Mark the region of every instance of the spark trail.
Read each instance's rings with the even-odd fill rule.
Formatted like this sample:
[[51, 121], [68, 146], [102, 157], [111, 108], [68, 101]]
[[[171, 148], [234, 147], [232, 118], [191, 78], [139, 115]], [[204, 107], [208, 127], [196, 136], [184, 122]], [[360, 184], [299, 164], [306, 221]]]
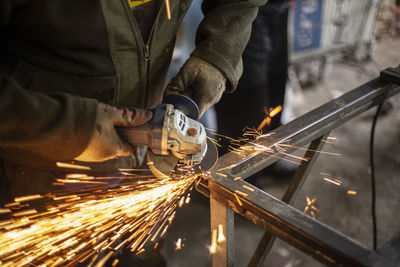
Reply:
[[[176, 208], [183, 198], [188, 204], [188, 192], [192, 189], [198, 175], [189, 173], [178, 178], [168, 178], [161, 180], [154, 178], [150, 178], [137, 182], [132, 182], [112, 188], [85, 193], [61, 196], [53, 195], [39, 196], [15, 199], [21, 201], [8, 204], [6, 209], [1, 209], [1, 215], [8, 214], [8, 219], [0, 221], [0, 265], [6, 266], [39, 265], [43, 266], [72, 265], [82, 261], [95, 266], [103, 264], [120, 249], [125, 247], [136, 253], [143, 252], [145, 243], [150, 240], [156, 244], [158, 237], [163, 235], [174, 217]], [[28, 203], [31, 199], [40, 199], [41, 203], [45, 203], [44, 207], [34, 207]]]

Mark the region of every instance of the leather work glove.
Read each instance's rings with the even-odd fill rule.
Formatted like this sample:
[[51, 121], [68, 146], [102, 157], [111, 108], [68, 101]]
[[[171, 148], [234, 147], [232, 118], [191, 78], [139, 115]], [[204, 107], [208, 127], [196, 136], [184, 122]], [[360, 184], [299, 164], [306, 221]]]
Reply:
[[133, 151], [133, 147], [129, 144], [121, 140], [114, 126], [131, 127], [138, 126], [144, 124], [152, 118], [152, 113], [150, 110], [134, 109], [119, 109], [99, 102], [97, 110], [97, 117], [95, 127], [95, 132], [90, 141], [88, 147], [84, 150], [82, 154], [74, 159], [85, 162], [100, 162], [122, 156], [129, 156]]
[[226, 77], [216, 68], [202, 59], [192, 56], [186, 62], [181, 68], [179, 72], [171, 81], [167, 86], [164, 95], [166, 96], [172, 94], [180, 94], [188, 96], [195, 101], [199, 108], [199, 119], [207, 109], [219, 101], [226, 87]]

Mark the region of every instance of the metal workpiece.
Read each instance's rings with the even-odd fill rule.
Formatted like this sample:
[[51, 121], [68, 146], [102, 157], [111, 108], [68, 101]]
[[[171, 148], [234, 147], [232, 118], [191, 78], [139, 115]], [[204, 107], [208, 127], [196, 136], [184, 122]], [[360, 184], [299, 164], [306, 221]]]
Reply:
[[[233, 210], [232, 210], [216, 200], [210, 197], [210, 210], [211, 235], [213, 235], [212, 232], [215, 231], [219, 234], [223, 236], [226, 240], [221, 241], [216, 250], [212, 255], [212, 262], [213, 266], [221, 266], [234, 267], [234, 214]], [[222, 231], [222, 233], [219, 232]]]
[[[288, 187], [286, 192], [282, 198], [282, 201], [290, 205], [294, 203], [294, 201], [302, 187], [312, 167], [316, 161], [325, 143], [321, 141], [328, 137], [329, 133], [324, 136], [322, 136], [313, 141], [308, 148], [297, 170]], [[267, 255], [272, 247], [275, 237], [268, 231], [266, 231], [260, 241], [247, 267], [261, 267], [263, 264]]]
[[[321, 139], [334, 129], [400, 91], [400, 86], [386, 80], [375, 79], [339, 97], [276, 129], [272, 134], [259, 137], [251, 144], [261, 147], [265, 147], [265, 151], [245, 151], [241, 153], [231, 152], [221, 157], [214, 168], [206, 175], [206, 179], [199, 183], [199, 191], [237, 213], [257, 225], [267, 230], [249, 266], [261, 266], [267, 252], [273, 241], [273, 236], [278, 237], [323, 263], [334, 266], [396, 266], [400, 257], [400, 237], [394, 239], [377, 252], [370, 250], [363, 245], [304, 213], [290, 206], [301, 187], [322, 146]], [[288, 154], [311, 142], [305, 157], [310, 158], [308, 162], [303, 160], [282, 201], [267, 193], [255, 187], [243, 180], [273, 163]], [[276, 147], [280, 144], [285, 144], [285, 153], [281, 153]], [[227, 265], [212, 265], [216, 266], [229, 266]]]
[[[253, 186], [244, 181], [232, 181], [231, 179], [222, 177], [210, 182], [211, 199], [213, 198], [260, 227], [264, 228], [278, 237], [301, 250], [307, 254], [328, 265], [363, 266], [370, 266], [374, 253], [359, 243], [349, 238], [289, 205]], [[249, 192], [244, 190], [243, 185], [250, 188], [255, 191]], [[247, 196], [237, 193], [239, 191], [248, 194]]]
[[[342, 96], [327, 103], [292, 121], [276, 129], [273, 134], [257, 139], [254, 143], [273, 149], [276, 144], [286, 144], [291, 146], [286, 147], [286, 153], [290, 153], [296, 150], [296, 147], [305, 145], [311, 142], [320, 136], [343, 124], [358, 115], [381, 102], [385, 97], [389, 97], [399, 92], [400, 88], [399, 85], [389, 84], [376, 79], [347, 93]], [[235, 176], [239, 176], [246, 178], [272, 164], [284, 156], [279, 153], [274, 153], [273, 157], [268, 153], [258, 153], [260, 154], [249, 153], [247, 157], [242, 157], [234, 153], [228, 153], [220, 158], [216, 170], [223, 168], [237, 162], [236, 166], [226, 171]]]

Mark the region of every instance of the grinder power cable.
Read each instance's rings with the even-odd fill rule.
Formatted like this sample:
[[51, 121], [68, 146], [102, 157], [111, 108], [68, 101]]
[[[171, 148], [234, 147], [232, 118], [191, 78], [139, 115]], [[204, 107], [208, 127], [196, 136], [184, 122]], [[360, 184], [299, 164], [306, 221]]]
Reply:
[[153, 118], [145, 124], [137, 127], [117, 127], [118, 133], [121, 137], [132, 145], [144, 145], [148, 146], [147, 158], [149, 167], [151, 171], [156, 177], [161, 178], [170, 176], [172, 172], [180, 161], [187, 165], [193, 166], [195, 171], [205, 171], [210, 169], [214, 164], [218, 156], [216, 146], [207, 139], [206, 131], [203, 125], [197, 120], [199, 112], [198, 107], [194, 101], [187, 97], [182, 95], [168, 95], [153, 111]]

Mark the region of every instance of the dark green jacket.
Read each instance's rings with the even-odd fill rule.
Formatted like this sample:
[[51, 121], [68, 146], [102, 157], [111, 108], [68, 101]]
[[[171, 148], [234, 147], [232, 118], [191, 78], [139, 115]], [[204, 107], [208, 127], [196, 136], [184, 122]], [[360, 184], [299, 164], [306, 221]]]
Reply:
[[[0, 67], [0, 158], [21, 165], [44, 166], [57, 160], [70, 160], [82, 153], [89, 141], [93, 132], [96, 115], [96, 100], [119, 106], [128, 107], [151, 108], [160, 103], [165, 85], [165, 77], [170, 61], [177, 31], [182, 20], [192, 0], [170, 0], [172, 20], [168, 21], [165, 4], [161, 7], [148, 40], [142, 40], [139, 29], [126, 0], [0, 0], [0, 17], [2, 61]], [[228, 90], [233, 91], [242, 72], [241, 55], [250, 34], [251, 26], [260, 5], [264, 4], [267, 0], [204, 0], [203, 7], [205, 17], [198, 30], [194, 55], [212, 64], [224, 73], [229, 81]], [[122, 159], [111, 163], [103, 163], [111, 167], [131, 164]]]

